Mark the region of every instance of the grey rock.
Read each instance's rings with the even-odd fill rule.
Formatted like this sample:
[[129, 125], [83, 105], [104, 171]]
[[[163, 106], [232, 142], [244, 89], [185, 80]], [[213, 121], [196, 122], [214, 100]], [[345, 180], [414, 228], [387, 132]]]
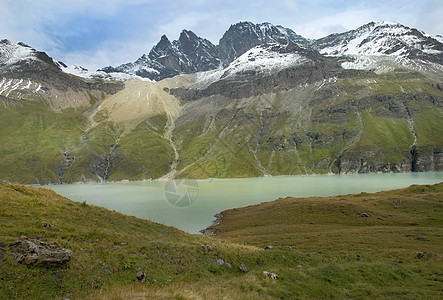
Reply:
[[272, 245], [268, 245], [264, 247], [264, 250], [269, 250], [273, 248], [273, 246]]
[[302, 267], [302, 265], [297, 265], [296, 268], [301, 269]]
[[238, 266], [239, 271], [241, 271], [243, 273], [247, 273], [249, 271], [247, 267], [243, 264], [242, 264]]
[[228, 262], [223, 259], [217, 259], [216, 262], [217, 265], [220, 266], [224, 265], [229, 268], [232, 268], [232, 265]]
[[9, 247], [14, 258], [20, 263], [28, 265], [60, 265], [65, 263], [69, 261], [72, 255], [72, 251], [68, 249], [63, 248], [55, 242], [45, 242], [37, 240], [31, 240], [22, 238], [10, 244]]
[[46, 222], [47, 221], [42, 221], [42, 226], [43, 228], [55, 231], [62, 231], [62, 230]]
[[369, 214], [365, 213], [362, 213], [361, 216], [362, 217], [366, 218], [369, 217]]
[[7, 180], [3, 180], [2, 183], [5, 184], [10, 184], [12, 183]]
[[271, 272], [263, 271], [263, 274], [267, 276], [269, 278], [274, 280], [278, 280], [279, 278], [280, 277], [276, 274]]
[[207, 252], [213, 251], [215, 248], [216, 247], [208, 244], [203, 244], [201, 245], [203, 249]]
[[138, 271], [136, 275], [137, 280], [141, 283], [144, 283], [146, 279], [146, 274], [142, 271]]

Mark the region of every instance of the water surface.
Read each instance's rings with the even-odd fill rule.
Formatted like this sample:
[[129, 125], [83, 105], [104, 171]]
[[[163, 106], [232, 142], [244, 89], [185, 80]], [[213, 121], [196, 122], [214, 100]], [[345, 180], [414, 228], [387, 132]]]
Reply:
[[[215, 214], [224, 210], [274, 200], [281, 197], [291, 196], [295, 197], [324, 196], [365, 192], [373, 192], [406, 187], [412, 184], [431, 184], [443, 181], [443, 172], [426, 172], [424, 173], [370, 174], [348, 175], [326, 175], [292, 176], [233, 179], [211, 179], [188, 182], [179, 181], [175, 194], [173, 186], [164, 181], [126, 182], [82, 184], [72, 184], [47, 186], [58, 193], [75, 201], [84, 202], [102, 207], [176, 227], [191, 233], [197, 233], [213, 223]], [[188, 196], [194, 201], [189, 206], [184, 206]], [[179, 201], [178, 205], [172, 205], [178, 197]]]

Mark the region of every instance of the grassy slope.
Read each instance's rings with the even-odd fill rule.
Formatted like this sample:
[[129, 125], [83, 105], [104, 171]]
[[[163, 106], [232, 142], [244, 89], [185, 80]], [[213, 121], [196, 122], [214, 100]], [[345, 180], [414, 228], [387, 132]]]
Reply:
[[0, 176], [11, 181], [26, 182], [38, 182], [42, 183], [57, 182], [57, 166], [64, 166], [64, 161], [62, 152], [68, 150], [77, 145], [84, 129], [85, 118], [80, 111], [74, 110], [66, 110], [62, 112], [55, 112], [39, 105], [29, 105], [25, 104], [23, 107], [9, 108], [0, 107]]
[[[262, 247], [269, 244], [276, 246], [281, 252], [285, 245], [290, 245], [294, 251], [308, 254], [309, 259], [303, 263], [303, 269], [297, 271], [291, 263], [286, 267], [275, 267], [276, 272], [300, 281], [299, 288], [315, 289], [323, 287], [327, 297], [329, 292], [339, 297], [372, 297], [437, 298], [443, 296], [443, 261], [441, 257], [428, 260], [420, 260], [416, 258], [417, 252], [422, 251], [443, 255], [443, 217], [441, 213], [443, 209], [443, 183], [432, 186], [413, 186], [407, 189], [371, 194], [363, 193], [359, 194], [321, 198], [288, 198], [243, 208], [224, 211], [222, 223], [213, 227], [219, 232], [218, 238]], [[311, 291], [309, 295], [298, 289], [296, 294], [301, 297], [316, 295]], [[362, 217], [361, 213], [369, 213], [369, 218]], [[360, 260], [355, 259], [357, 254], [361, 256]]]
[[[83, 298], [88, 297], [104, 299], [151, 298], [174, 299], [230, 299], [234, 298], [263, 299], [296, 297], [301, 298], [353, 298], [396, 297], [437, 298], [442, 296], [442, 258], [416, 259], [418, 250], [442, 254], [442, 203], [443, 185], [412, 187], [407, 189], [389, 192], [331, 197], [327, 198], [286, 199], [226, 212], [224, 221], [217, 227], [224, 232], [215, 238], [187, 234], [173, 228], [68, 200], [49, 190], [18, 185], [0, 184], [0, 248], [22, 235], [55, 242], [74, 251], [73, 257], [66, 266], [49, 268], [24, 266], [16, 263], [8, 251], [0, 264], [0, 298]], [[136, 283], [135, 274], [140, 269], [147, 273], [147, 284]], [[269, 280], [261, 273], [265, 270], [275, 272], [281, 277], [278, 281]], [[42, 228], [41, 221], [49, 222], [64, 231], [50, 231]], [[216, 258], [223, 258], [233, 265], [232, 269], [215, 265]], [[217, 246], [213, 252], [203, 251], [200, 245], [208, 243]], [[246, 274], [240, 273], [236, 268], [242, 262], [251, 270]], [[267, 244], [275, 245], [271, 250], [260, 249]], [[367, 212], [371, 217], [362, 219], [360, 212]], [[226, 240], [245, 243], [242, 247]]]

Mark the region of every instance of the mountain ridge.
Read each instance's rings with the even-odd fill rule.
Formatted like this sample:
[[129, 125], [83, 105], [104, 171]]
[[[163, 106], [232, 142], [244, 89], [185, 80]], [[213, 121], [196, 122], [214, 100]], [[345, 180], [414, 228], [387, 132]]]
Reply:
[[[419, 30], [392, 22], [371, 22], [356, 29], [341, 33], [334, 33], [322, 38], [310, 40], [299, 35], [290, 29], [279, 25], [275, 26], [269, 23], [254, 24], [246, 21], [233, 24], [221, 37], [217, 46], [206, 40], [210, 45], [209, 58], [214, 63], [201, 65], [199, 59], [194, 58], [193, 63], [198, 63], [193, 67], [184, 69], [176, 66], [171, 68], [171, 64], [165, 61], [161, 62], [153, 55], [159, 47], [163, 47], [163, 56], [168, 56], [167, 51], [172, 52], [176, 57], [181, 55], [185, 57], [190, 54], [177, 51], [177, 45], [180, 45], [180, 40], [186, 33], [191, 31], [183, 30], [179, 39], [171, 43], [164, 34], [160, 40], [152, 49], [149, 55], [144, 54], [134, 63], [123, 64], [115, 68], [107, 67], [99, 70], [106, 72], [125, 72], [156, 80], [181, 74], [187, 74], [216, 69], [220, 64], [224, 67], [247, 51], [258, 45], [273, 43], [285, 44], [290, 43], [311, 47], [325, 55], [340, 57], [359, 54], [355, 52], [359, 43], [354, 41], [355, 45], [347, 44], [360, 34], [379, 30], [386, 29], [381, 38], [374, 37], [366, 42], [367, 46], [360, 54], [365, 55], [382, 54], [393, 57], [398, 55], [400, 50], [403, 57], [441, 65], [443, 54], [443, 45], [440, 38], [428, 35]], [[348, 64], [348, 68], [364, 68], [364, 63], [356, 64]], [[409, 66], [413, 63], [401, 61], [392, 63], [399, 66]], [[391, 41], [382, 40], [386, 35], [391, 35]], [[415, 38], [415, 41], [403, 42], [405, 38]], [[199, 39], [204, 40], [193, 33], [195, 40]], [[385, 46], [384, 51], [379, 45]], [[351, 51], [346, 47], [352, 46]], [[341, 46], [341, 52], [337, 47]], [[208, 59], [208, 55], [202, 57]], [[404, 35], [398, 37], [399, 33]]]
[[[382, 52], [378, 55], [347, 54], [325, 55], [312, 47], [313, 41], [293, 43], [281, 32], [267, 42], [260, 40], [257, 29], [263, 34], [277, 27], [264, 24], [262, 30], [246, 22], [232, 29], [228, 37], [238, 36], [235, 32], [245, 33], [253, 47], [238, 48], [236, 53], [246, 51], [224, 66], [222, 59], [211, 55], [215, 48], [189, 31], [183, 31], [179, 40], [170, 42], [165, 35], [150, 57], [146, 54], [143, 58], [159, 66], [164, 75], [169, 70], [177, 75], [156, 82], [139, 76], [120, 73], [90, 72], [82, 68], [36, 59], [30, 65], [25, 58], [11, 67], [3, 67], [0, 74], [0, 120], [3, 130], [0, 136], [0, 178], [27, 183], [66, 183], [73, 182], [183, 178], [242, 177], [307, 174], [428, 171], [443, 170], [443, 141], [440, 132], [443, 125], [443, 71], [440, 63]], [[390, 39], [390, 25], [374, 34], [375, 23], [334, 42], [348, 48], [349, 42], [359, 38], [360, 42], [350, 44], [365, 49], [387, 36], [389, 42], [404, 38], [415, 32], [402, 27], [398, 30], [405, 33]], [[439, 45], [436, 39], [431, 39], [432, 45], [426, 42], [426, 36], [421, 34], [425, 46]], [[209, 59], [206, 65], [195, 64], [204, 56]], [[16, 44], [20, 51], [29, 51], [28, 47]], [[183, 75], [177, 68], [193, 73]], [[194, 72], [196, 67], [210, 70]], [[406, 42], [400, 45], [407, 50], [409, 46]], [[66, 73], [81, 74], [84, 78]]]

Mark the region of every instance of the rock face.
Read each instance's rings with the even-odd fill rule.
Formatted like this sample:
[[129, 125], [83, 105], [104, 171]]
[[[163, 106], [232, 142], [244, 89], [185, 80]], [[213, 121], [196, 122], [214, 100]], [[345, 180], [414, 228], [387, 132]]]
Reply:
[[60, 265], [65, 263], [70, 260], [72, 254], [71, 250], [60, 247], [57, 243], [53, 242], [44, 242], [37, 240], [31, 240], [23, 238], [12, 243], [9, 246], [13, 256], [17, 261], [17, 262], [28, 265]]
[[234, 60], [250, 49], [256, 46], [274, 42], [274, 43], [285, 44], [292, 43], [303, 44], [307, 44], [308, 41], [290, 29], [279, 26], [275, 26], [269, 23], [255, 24], [248, 22], [241, 22], [231, 26], [225, 33], [221, 39], [218, 46], [221, 60], [226, 65]]
[[276, 43], [284, 45], [291, 43], [307, 45], [308, 41], [304, 38], [298, 35], [290, 29], [279, 26], [275, 26], [269, 23], [258, 24], [254, 24], [250, 22], [240, 22], [230, 27], [219, 41], [219, 45], [216, 46], [206, 39], [199, 37], [191, 31], [187, 30], [183, 30], [178, 40], [170, 41], [164, 34], [156, 46], [153, 47], [149, 54], [145, 54], [133, 63], [124, 64], [117, 67], [106, 67], [100, 70], [109, 73], [118, 72], [136, 75], [158, 81], [165, 78], [172, 77], [179, 74], [186, 74], [217, 69], [222, 64], [225, 66], [253, 47], [270, 43]]
[[148, 55], [145, 54], [133, 63], [124, 64], [115, 68], [109, 66], [100, 70], [108, 73], [119, 72], [131, 74], [152, 79], [156, 81], [184, 73], [186, 74], [216, 69], [220, 65], [220, 61], [218, 57], [218, 50], [211, 42], [198, 36], [191, 31], [183, 30], [178, 40], [175, 40], [171, 43], [167, 37], [163, 35], [157, 45], [152, 48]]

